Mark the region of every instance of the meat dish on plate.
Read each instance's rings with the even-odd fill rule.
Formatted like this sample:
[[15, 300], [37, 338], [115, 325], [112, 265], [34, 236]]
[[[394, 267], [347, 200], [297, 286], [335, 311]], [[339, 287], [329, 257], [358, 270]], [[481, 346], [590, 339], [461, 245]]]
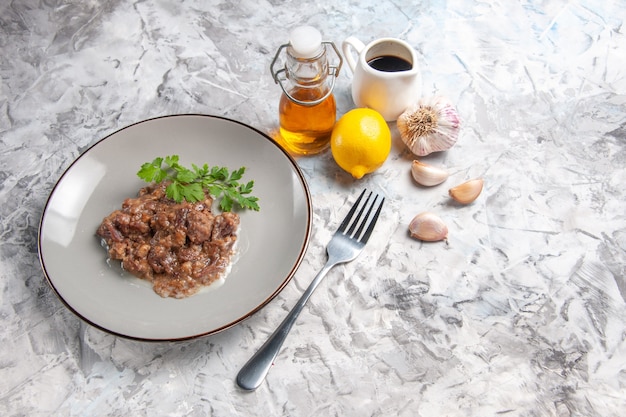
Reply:
[[102, 240], [107, 250], [110, 260], [119, 260], [124, 270], [140, 278], [151, 282], [155, 292], [163, 297], [184, 298], [194, 294], [227, 274], [234, 258], [240, 219], [238, 213], [228, 212], [216, 213], [212, 211], [213, 200], [209, 194], [205, 192], [205, 198], [200, 201], [191, 203], [184, 200], [179, 203], [165, 196], [168, 183], [164, 182], [149, 185], [139, 190], [137, 197], [125, 199], [120, 209], [114, 211], [104, 218], [96, 233]]

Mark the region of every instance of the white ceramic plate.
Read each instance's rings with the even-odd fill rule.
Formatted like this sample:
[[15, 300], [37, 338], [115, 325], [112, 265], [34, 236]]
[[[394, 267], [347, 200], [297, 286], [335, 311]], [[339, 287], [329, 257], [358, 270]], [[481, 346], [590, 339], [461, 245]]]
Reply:
[[[293, 159], [266, 135], [244, 124], [224, 118], [202, 115], [180, 115], [152, 119], [126, 127], [99, 141], [80, 156], [64, 173], [49, 196], [39, 228], [39, 256], [45, 276], [54, 290], [67, 307], [88, 323], [113, 334], [134, 339], [158, 341], [188, 339], [215, 333], [235, 325], [260, 309], [279, 293], [291, 279], [302, 260], [310, 237], [312, 214], [310, 195], [305, 179]], [[94, 233], [104, 217], [119, 207], [125, 198], [135, 196], [140, 187], [147, 185], [135, 175], [141, 165], [157, 157], [178, 154], [183, 165], [202, 164], [225, 166], [232, 170], [245, 165], [244, 180], [255, 180], [253, 195], [259, 197], [260, 211], [242, 211], [238, 244], [239, 256], [224, 282], [185, 299], [162, 298], [154, 292], [149, 284], [106, 262], [107, 254]]]

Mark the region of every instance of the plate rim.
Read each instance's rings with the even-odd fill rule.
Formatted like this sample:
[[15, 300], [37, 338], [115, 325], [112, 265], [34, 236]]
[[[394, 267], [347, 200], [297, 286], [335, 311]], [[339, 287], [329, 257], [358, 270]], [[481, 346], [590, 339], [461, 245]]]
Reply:
[[[61, 301], [64, 306], [83, 322], [106, 333], [126, 339], [144, 342], [174, 342], [192, 340], [217, 334], [235, 326], [248, 319], [266, 306], [290, 283], [300, 266], [307, 252], [312, 231], [313, 211], [310, 189], [303, 173], [293, 156], [284, 149], [266, 133], [246, 123], [227, 117], [218, 115], [197, 113], [181, 113], [157, 116], [131, 123], [112, 132], [97, 140], [82, 151], [63, 171], [56, 181], [48, 194], [39, 221], [37, 240], [38, 259], [46, 281], [57, 298]], [[57, 188], [75, 164], [84, 157], [93, 149], [113, 136], [132, 127], [158, 120], [184, 117], [197, 117], [222, 120], [229, 123], [233, 123], [254, 131], [274, 146], [286, 157], [294, 172], [297, 176], [304, 192], [307, 212], [306, 228], [301, 249], [297, 258], [291, 267], [289, 272], [278, 287], [259, 304], [245, 314], [219, 327], [195, 334], [179, 337], [153, 337], [135, 336], [110, 329], [87, 318], [69, 303], [58, 290], [50, 276], [47, 269], [42, 248], [42, 238], [44, 222], [51, 200]]]

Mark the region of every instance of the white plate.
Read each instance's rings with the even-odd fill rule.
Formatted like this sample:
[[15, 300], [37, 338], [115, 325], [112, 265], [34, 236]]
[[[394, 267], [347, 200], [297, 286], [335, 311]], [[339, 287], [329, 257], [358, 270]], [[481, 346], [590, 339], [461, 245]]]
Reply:
[[[42, 267], [48, 282], [67, 307], [88, 323], [113, 334], [134, 339], [158, 341], [188, 339], [215, 333], [235, 325], [259, 310], [278, 294], [291, 279], [302, 260], [310, 237], [312, 216], [310, 194], [305, 179], [293, 159], [266, 135], [244, 124], [224, 118], [202, 115], [178, 115], [147, 120], [122, 129], [99, 141], [75, 160], [62, 176], [49, 196], [40, 224], [39, 235], [39, 254]], [[120, 206], [125, 198], [135, 196], [139, 188], [146, 185], [136, 174], [141, 165], [157, 157], [178, 154], [183, 165], [202, 164], [225, 166], [232, 170], [245, 165], [244, 181], [255, 180], [253, 195], [259, 197], [260, 211], [241, 211], [241, 224], [238, 242], [239, 256], [222, 285], [213, 285], [193, 296], [183, 299], [162, 298], [153, 291], [150, 285], [106, 262], [107, 255], [95, 233], [102, 219]]]

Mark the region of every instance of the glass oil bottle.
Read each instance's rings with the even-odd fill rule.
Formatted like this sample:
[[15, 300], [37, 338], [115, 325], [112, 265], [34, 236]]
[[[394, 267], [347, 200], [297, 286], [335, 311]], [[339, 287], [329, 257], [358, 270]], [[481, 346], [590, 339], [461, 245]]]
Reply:
[[[309, 26], [303, 26], [294, 29], [290, 34], [289, 43], [280, 47], [271, 65], [271, 69], [275, 82], [279, 84], [283, 90], [279, 104], [280, 143], [288, 152], [298, 155], [310, 155], [319, 153], [327, 148], [336, 119], [336, 106], [333, 89], [343, 61], [333, 42], [323, 42], [321, 34], [317, 29]], [[331, 46], [338, 58], [338, 66], [331, 66], [328, 61], [327, 46]], [[284, 67], [276, 71], [274, 69], [284, 48], [285, 50]]]

